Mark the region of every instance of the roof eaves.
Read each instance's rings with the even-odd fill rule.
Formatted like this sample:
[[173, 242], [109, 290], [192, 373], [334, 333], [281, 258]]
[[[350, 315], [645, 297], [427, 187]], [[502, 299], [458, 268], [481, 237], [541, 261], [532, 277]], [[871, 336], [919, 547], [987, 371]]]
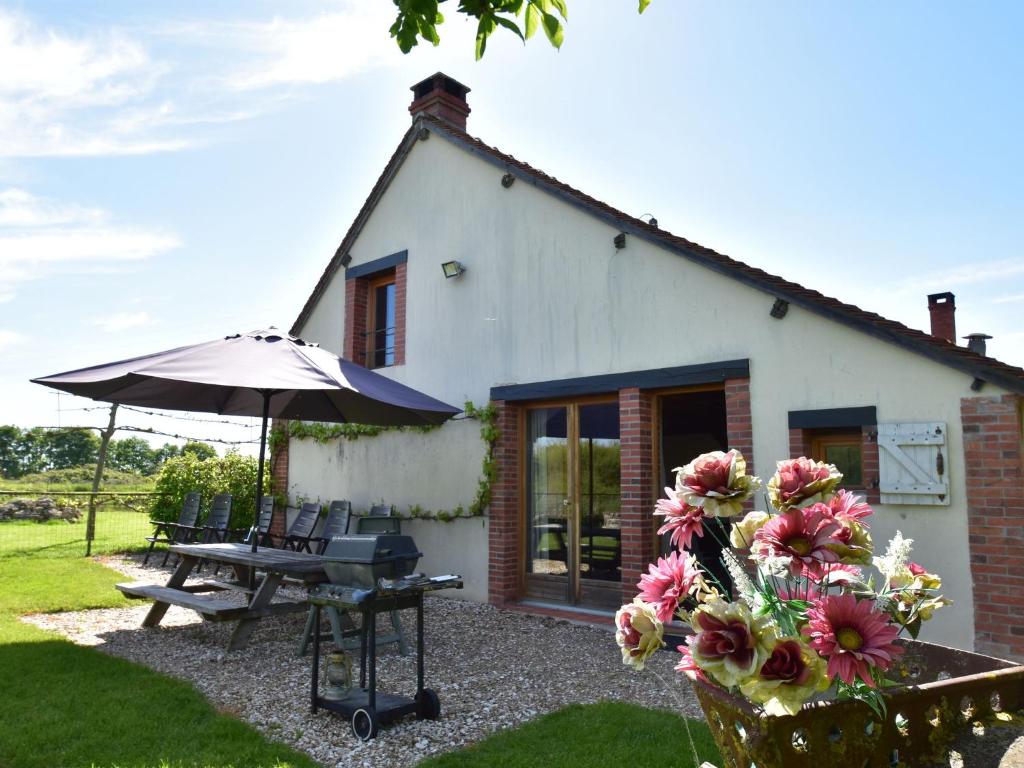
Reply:
[[414, 145], [419, 138], [420, 119], [417, 119], [406, 132], [369, 194], [354, 220], [290, 329], [291, 334], [298, 335], [303, 324], [308, 320], [313, 308], [323, 294], [334, 275], [341, 266], [341, 260], [351, 249], [380, 199], [389, 186]]

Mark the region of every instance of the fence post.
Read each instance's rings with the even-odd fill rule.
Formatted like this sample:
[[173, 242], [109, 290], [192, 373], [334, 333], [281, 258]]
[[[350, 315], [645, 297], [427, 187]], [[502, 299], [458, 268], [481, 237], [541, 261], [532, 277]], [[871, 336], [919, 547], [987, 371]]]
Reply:
[[90, 556], [92, 543], [95, 537], [96, 498], [102, 479], [108, 445], [115, 430], [115, 420], [118, 403], [112, 403], [107, 428], [101, 432], [101, 441], [97, 458], [97, 462], [89, 502], [86, 530], [86, 557]]

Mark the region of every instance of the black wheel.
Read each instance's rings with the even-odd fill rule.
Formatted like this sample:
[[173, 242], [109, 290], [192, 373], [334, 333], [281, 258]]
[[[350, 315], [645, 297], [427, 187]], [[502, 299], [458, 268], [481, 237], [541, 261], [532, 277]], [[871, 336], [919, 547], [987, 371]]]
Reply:
[[379, 725], [375, 712], [371, 709], [365, 708], [360, 708], [353, 713], [351, 724], [354, 735], [361, 741], [367, 741], [376, 737], [378, 733]]
[[421, 719], [426, 719], [433, 720], [438, 718], [441, 712], [441, 708], [439, 699], [436, 693], [430, 689], [422, 689], [424, 690], [416, 695], [417, 711], [417, 717]]

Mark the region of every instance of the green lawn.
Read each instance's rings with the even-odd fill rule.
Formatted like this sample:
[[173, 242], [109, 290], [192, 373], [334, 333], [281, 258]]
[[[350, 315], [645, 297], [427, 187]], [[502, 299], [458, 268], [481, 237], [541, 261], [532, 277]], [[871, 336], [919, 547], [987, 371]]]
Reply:
[[[130, 604], [113, 587], [123, 576], [83, 556], [85, 523], [0, 523], [0, 693], [0, 767], [5, 768], [115, 768], [254, 768], [260, 766], [315, 768], [316, 764], [304, 755], [269, 741], [238, 719], [220, 714], [189, 684], [150, 671], [145, 668], [65, 641], [17, 620], [21, 614], [122, 606]], [[672, 714], [616, 703], [569, 707], [464, 750], [420, 763], [423, 768], [466, 768], [499, 765], [511, 768], [636, 765], [692, 767], [683, 719]], [[100, 509], [93, 552], [108, 553], [141, 548], [151, 530], [147, 514], [117, 509]], [[701, 759], [718, 760], [705, 725], [690, 722]]]
[[[63, 558], [84, 556], [86, 549], [86, 523], [84, 518], [75, 524], [62, 521], [42, 523], [31, 521], [12, 521], [0, 523], [0, 557], [31, 555], [35, 557]], [[92, 547], [92, 554], [106, 554], [143, 548], [148, 545], [144, 538], [154, 531], [147, 513], [115, 508], [108, 508], [104, 506], [97, 511], [96, 529]]]
[[251, 766], [290, 766], [294, 768], [316, 768], [314, 761], [280, 744], [274, 744], [237, 719], [219, 713], [192, 686], [138, 666], [59, 639], [18, 620], [18, 614], [116, 606], [128, 604], [112, 586], [124, 576], [82, 557], [16, 556], [0, 554], [0, 694], [0, 767], [17, 768], [117, 766], [124, 768], [206, 766], [219, 768]]
[[[620, 702], [605, 702], [592, 705], [573, 705], [528, 723], [518, 729], [502, 732], [466, 749], [421, 761], [418, 768], [555, 768], [620, 768], [626, 766], [693, 768], [694, 762], [683, 718], [670, 712], [658, 711]], [[699, 759], [717, 764], [721, 759], [706, 725], [690, 720], [690, 726]]]

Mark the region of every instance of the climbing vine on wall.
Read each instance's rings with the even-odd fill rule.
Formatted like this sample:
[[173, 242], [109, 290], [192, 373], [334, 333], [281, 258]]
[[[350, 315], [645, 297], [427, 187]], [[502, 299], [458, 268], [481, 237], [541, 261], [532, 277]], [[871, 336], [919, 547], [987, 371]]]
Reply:
[[[463, 418], [474, 419], [480, 421], [480, 436], [485, 446], [480, 477], [474, 499], [466, 505], [458, 505], [452, 509], [429, 510], [413, 504], [400, 516], [419, 519], [434, 519], [445, 522], [459, 518], [483, 516], [491, 500], [492, 488], [497, 476], [497, 469], [494, 452], [500, 432], [497, 426], [497, 410], [491, 403], [479, 408], [470, 401], [465, 401]], [[356, 440], [362, 437], [375, 437], [385, 432], [408, 431], [426, 433], [439, 429], [441, 425], [402, 427], [384, 427], [360, 424], [330, 424], [296, 421], [288, 421], [286, 427], [278, 424], [272, 429], [269, 441], [272, 451], [276, 451], [290, 439], [308, 439], [320, 444], [326, 444], [338, 439]]]

